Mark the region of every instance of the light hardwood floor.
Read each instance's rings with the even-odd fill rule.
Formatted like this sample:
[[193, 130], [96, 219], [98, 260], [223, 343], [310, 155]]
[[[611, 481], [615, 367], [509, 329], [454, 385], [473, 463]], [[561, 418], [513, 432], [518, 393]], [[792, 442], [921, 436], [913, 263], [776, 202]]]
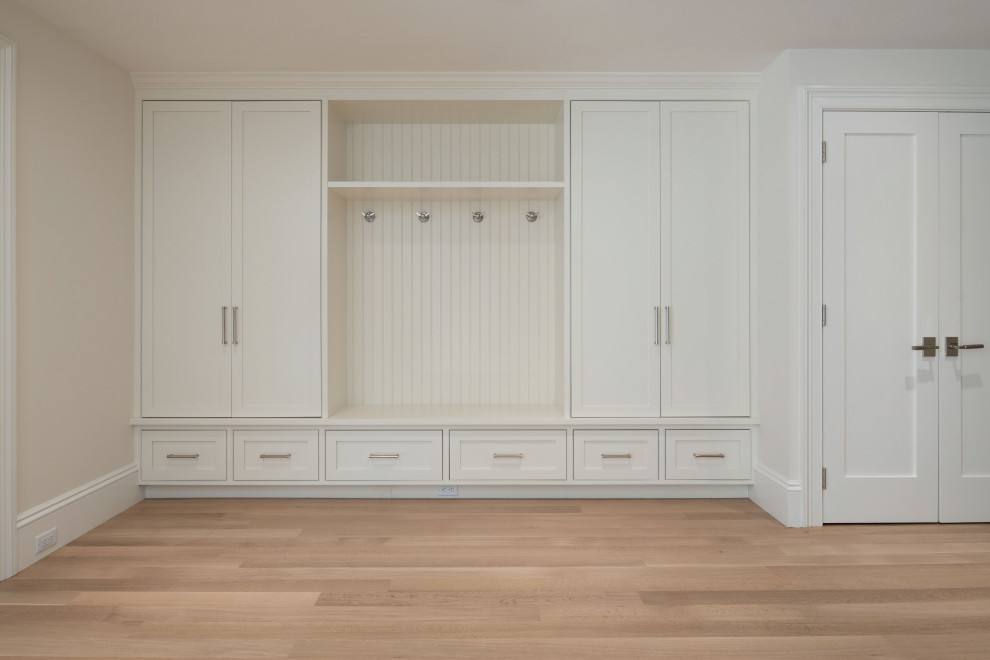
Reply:
[[658, 658], [743, 657], [762, 658], [990, 658], [990, 525], [866, 525], [787, 530], [747, 500], [498, 500], [146, 500], [0, 585], [0, 652], [1, 656], [212, 658]]

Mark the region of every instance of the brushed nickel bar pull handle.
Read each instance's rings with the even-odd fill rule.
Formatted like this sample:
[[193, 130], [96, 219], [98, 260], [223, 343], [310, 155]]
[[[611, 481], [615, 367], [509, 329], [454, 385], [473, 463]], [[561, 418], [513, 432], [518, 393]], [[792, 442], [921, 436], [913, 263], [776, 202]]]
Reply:
[[621, 454], [610, 454], [602, 453], [601, 456], [602, 459], [631, 459], [632, 457], [631, 453]]
[[287, 459], [291, 458], [292, 454], [290, 453], [283, 454], [260, 454], [258, 458], [265, 459]]
[[513, 453], [515, 454], [507, 453], [493, 453], [493, 459], [506, 458], [514, 458], [521, 459], [524, 457], [523, 453]]
[[665, 344], [668, 345], [671, 343], [671, 337], [670, 314], [670, 307], [665, 305], [665, 321], [666, 327]]
[[369, 455], [369, 459], [399, 459], [400, 454], [396, 453], [392, 454], [379, 454], [373, 453]]
[[166, 457], [168, 459], [198, 459], [200, 455], [198, 452], [194, 454], [167, 454]]
[[238, 342], [238, 312], [239, 308], [235, 305], [232, 309], [232, 344], [237, 346]]
[[725, 453], [695, 453], [692, 455], [696, 458], [725, 458]]
[[660, 341], [660, 320], [659, 307], [655, 305], [654, 310], [655, 322], [654, 345], [659, 345]]
[[227, 336], [227, 307], [223, 305], [222, 310], [222, 345], [228, 345]]

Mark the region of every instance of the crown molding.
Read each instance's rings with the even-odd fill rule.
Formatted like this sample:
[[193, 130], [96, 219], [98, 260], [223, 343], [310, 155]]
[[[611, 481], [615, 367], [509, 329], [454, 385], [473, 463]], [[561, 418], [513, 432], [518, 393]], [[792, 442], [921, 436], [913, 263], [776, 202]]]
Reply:
[[920, 101], [925, 99], [938, 101], [936, 109], [948, 109], [944, 102], [976, 100], [984, 101], [990, 98], [990, 87], [964, 86], [844, 86], [809, 85], [800, 87], [808, 101], [817, 101], [824, 98], [826, 102], [834, 100], [839, 103], [843, 100], [849, 100], [855, 104], [872, 103], [879, 99], [891, 99], [914, 110], [924, 110], [925, 106]]
[[346, 73], [290, 72], [221, 72], [209, 73], [135, 72], [130, 75], [135, 89], [289, 89], [358, 89], [381, 88], [430, 89], [564, 89], [657, 88], [682, 89], [715, 88], [754, 89], [759, 82], [760, 73], [659, 73], [485, 72], [458, 73], [446, 72], [350, 72]]

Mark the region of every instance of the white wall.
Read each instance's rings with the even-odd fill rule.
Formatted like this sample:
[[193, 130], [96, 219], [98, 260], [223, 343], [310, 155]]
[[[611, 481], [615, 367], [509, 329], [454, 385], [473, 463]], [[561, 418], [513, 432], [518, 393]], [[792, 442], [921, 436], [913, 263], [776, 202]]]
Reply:
[[758, 106], [755, 125], [756, 155], [756, 216], [753, 223], [756, 258], [755, 297], [757, 329], [756, 364], [758, 409], [755, 413], [761, 421], [755, 455], [753, 500], [779, 519], [791, 525], [803, 524], [797, 512], [788, 512], [799, 499], [802, 472], [797, 464], [797, 455], [791, 448], [798, 446], [801, 430], [800, 356], [801, 338], [797, 313], [799, 286], [796, 276], [798, 240], [793, 221], [795, 172], [790, 160], [792, 133], [792, 97], [789, 85], [789, 53], [783, 53], [762, 72], [757, 92]]
[[17, 424], [17, 510], [23, 514], [133, 463], [132, 435], [128, 423], [131, 414], [133, 335], [134, 94], [127, 73], [12, 0], [0, 0], [0, 28], [17, 46], [16, 96]]
[[869, 86], [990, 87], [990, 51], [984, 50], [795, 50], [789, 52], [789, 84], [794, 89], [803, 86]]
[[795, 284], [792, 277], [794, 244], [789, 220], [790, 208], [788, 195], [780, 194], [791, 187], [791, 170], [788, 166], [789, 124], [787, 94], [788, 55], [784, 53], [762, 73], [758, 93], [759, 110], [756, 124], [757, 146], [757, 217], [754, 225], [757, 253], [756, 263], [758, 290], [757, 313], [760, 362], [758, 368], [759, 416], [763, 418], [760, 431], [758, 462], [783, 476], [791, 474], [791, 467], [788, 462], [788, 448], [793, 441], [792, 405], [790, 389], [779, 385], [790, 381], [790, 360], [780, 358], [791, 354], [795, 337], [788, 301], [793, 298]]

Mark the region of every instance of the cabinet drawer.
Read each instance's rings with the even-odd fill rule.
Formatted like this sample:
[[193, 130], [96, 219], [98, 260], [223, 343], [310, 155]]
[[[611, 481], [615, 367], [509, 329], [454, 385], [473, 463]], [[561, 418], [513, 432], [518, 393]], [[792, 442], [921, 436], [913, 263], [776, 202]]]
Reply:
[[532, 431], [516, 430], [486, 430], [482, 431], [450, 431], [450, 476], [452, 480], [566, 480], [566, 430], [536, 430]]
[[328, 431], [326, 435], [326, 471], [328, 480], [405, 481], [442, 481], [442, 433], [439, 429], [418, 431]]
[[141, 432], [141, 481], [225, 481], [227, 477], [227, 432], [223, 430], [180, 431], [162, 430], [150, 430]]
[[574, 430], [574, 479], [611, 481], [616, 480], [657, 480], [659, 476], [659, 430]]
[[718, 480], [722, 479], [743, 480], [751, 479], [750, 436], [750, 430], [693, 430], [668, 430], [665, 435], [666, 451], [666, 479], [671, 480]]
[[234, 431], [234, 479], [240, 481], [316, 481], [319, 477], [318, 440], [319, 430], [288, 430], [276, 431], [251, 430], [247, 431]]

